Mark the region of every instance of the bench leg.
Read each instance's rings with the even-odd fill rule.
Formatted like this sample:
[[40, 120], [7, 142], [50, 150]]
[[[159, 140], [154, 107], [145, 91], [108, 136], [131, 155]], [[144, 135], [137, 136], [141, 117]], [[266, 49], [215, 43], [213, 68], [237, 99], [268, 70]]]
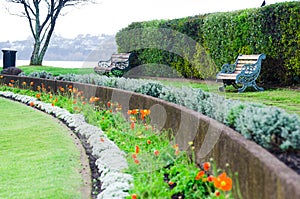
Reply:
[[253, 84], [253, 87], [258, 91], [264, 91], [264, 89], [263, 88], [258, 86], [255, 81]]
[[238, 91], [240, 93], [244, 91], [248, 86], [252, 86], [258, 91], [264, 91], [264, 89], [263, 88], [258, 86], [256, 83], [257, 82], [253, 82], [250, 84], [243, 84], [242, 88], [239, 88]]
[[240, 88], [238, 88], [238, 92], [241, 93], [245, 91], [245, 89], [249, 86], [244, 85]]
[[225, 90], [225, 85], [224, 85], [220, 87], [219, 86], [219, 91], [222, 92], [226, 91]]

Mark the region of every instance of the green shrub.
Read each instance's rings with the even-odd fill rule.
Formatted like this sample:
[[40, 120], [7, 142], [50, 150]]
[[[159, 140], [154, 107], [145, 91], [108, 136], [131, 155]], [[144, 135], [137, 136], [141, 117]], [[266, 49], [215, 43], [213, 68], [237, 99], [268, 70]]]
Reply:
[[70, 81], [105, 86], [127, 90], [151, 96], [189, 108], [205, 115], [231, 127], [239, 132], [247, 138], [254, 141], [262, 146], [266, 148], [287, 150], [294, 149], [300, 149], [300, 120], [299, 116], [286, 113], [284, 110], [278, 108], [265, 106], [266, 105], [255, 103], [250, 103], [226, 99], [222, 96], [213, 93], [205, 92], [200, 89], [188, 88], [185, 87], [181, 88], [172, 87], [163, 85], [158, 81], [138, 79], [115, 78], [109, 78], [105, 76], [91, 74], [89, 75], [72, 75], [60, 76], [60, 79], [67, 79]]
[[236, 129], [243, 135], [247, 138], [253, 140], [260, 145], [266, 148], [273, 149], [281, 149], [285, 150], [290, 149], [300, 149], [300, 118], [296, 115], [291, 115], [280, 109], [275, 107], [267, 107], [247, 106], [242, 110], [240, 114], [236, 120]]
[[147, 95], [154, 97], [159, 97], [161, 92], [162, 92], [163, 85], [159, 83], [147, 83], [149, 84], [145, 84], [135, 90], [135, 92]]
[[[300, 84], [300, 1], [273, 4], [259, 8], [220, 13], [214, 13], [170, 20], [156, 20], [144, 22], [135, 22], [117, 33], [116, 38], [118, 46], [120, 52], [133, 51], [137, 53], [140, 64], [155, 63], [168, 65], [180, 73], [182, 76], [202, 79], [214, 78], [224, 63], [233, 63], [239, 54], [258, 54], [263, 53], [268, 56], [262, 63], [262, 68], [259, 80], [262, 83], [274, 82], [284, 84]], [[165, 31], [159, 29], [168, 29], [173, 31], [166, 34]], [[140, 30], [137, 32], [127, 33], [136, 29]], [[140, 48], [143, 46], [149, 46], [146, 48]], [[187, 42], [187, 39], [194, 42]], [[178, 54], [173, 52], [181, 52]]]

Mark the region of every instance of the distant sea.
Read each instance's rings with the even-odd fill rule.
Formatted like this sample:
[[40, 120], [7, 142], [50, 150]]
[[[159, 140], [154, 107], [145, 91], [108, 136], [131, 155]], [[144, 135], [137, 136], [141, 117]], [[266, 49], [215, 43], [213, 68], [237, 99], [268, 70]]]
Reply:
[[[50, 66], [64, 68], [93, 68], [98, 65], [96, 64], [99, 62], [95, 61], [43, 61], [43, 66]], [[16, 67], [20, 66], [29, 65], [30, 61], [28, 60], [16, 60]], [[3, 67], [3, 60], [0, 60], [0, 69], [4, 68]]]

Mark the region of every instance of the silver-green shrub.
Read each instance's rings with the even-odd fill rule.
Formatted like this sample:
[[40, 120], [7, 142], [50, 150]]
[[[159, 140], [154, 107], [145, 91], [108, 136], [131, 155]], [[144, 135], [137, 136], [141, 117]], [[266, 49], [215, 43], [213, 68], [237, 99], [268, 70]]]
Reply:
[[[181, 88], [166, 86], [157, 81], [140, 79], [133, 79], [110, 77], [102, 76], [93, 74], [77, 75], [67, 74], [55, 78], [62, 80], [111, 87], [140, 93], [148, 95], [192, 109], [218, 121], [238, 131], [248, 139], [252, 140], [266, 148], [275, 149], [281, 149], [285, 150], [292, 149], [300, 149], [300, 120], [298, 115], [290, 115], [281, 109], [273, 107], [268, 107], [262, 104], [254, 103], [250, 103], [227, 99], [224, 97], [213, 93], [205, 92], [200, 89], [189, 88], [185, 87]], [[43, 72], [30, 74], [31, 77], [41, 77], [48, 78], [52, 75]]]
[[236, 130], [238, 131], [247, 138], [252, 140], [266, 148], [273, 149], [279, 148], [284, 150], [291, 149], [300, 149], [300, 117], [294, 114], [292, 115], [287, 113], [283, 110], [275, 107], [262, 107], [250, 105], [246, 105], [240, 113], [236, 120], [235, 125]]

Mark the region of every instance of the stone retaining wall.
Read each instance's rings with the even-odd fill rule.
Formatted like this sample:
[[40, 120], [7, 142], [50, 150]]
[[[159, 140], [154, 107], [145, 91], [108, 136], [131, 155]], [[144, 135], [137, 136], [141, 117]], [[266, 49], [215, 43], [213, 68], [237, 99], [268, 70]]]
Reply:
[[188, 142], [194, 141], [196, 163], [200, 165], [203, 162], [212, 158], [217, 162], [218, 167], [225, 169], [225, 164], [229, 162], [230, 168], [233, 172], [238, 172], [239, 185], [244, 199], [265, 199], [269, 198], [282, 199], [300, 199], [300, 176], [284, 164], [263, 148], [251, 141], [247, 140], [237, 132], [218, 122], [199, 113], [178, 105], [155, 98], [127, 91], [105, 87], [84, 84], [41, 79], [24, 77], [8, 76], [8, 75], [3, 77], [7, 84], [11, 79], [18, 80], [20, 83], [24, 81], [28, 83], [35, 82], [35, 86], [40, 85], [42, 82], [46, 88], [51, 87], [51, 90], [56, 91], [60, 86], [64, 88], [70, 85], [84, 92], [84, 96], [88, 99], [92, 96], [98, 97], [103, 101], [119, 102], [122, 106], [125, 113], [128, 109], [138, 108], [151, 110], [151, 120], [158, 128], [171, 129], [173, 133], [172, 142], [179, 144], [180, 149], [185, 150], [189, 150], [189, 146]]

